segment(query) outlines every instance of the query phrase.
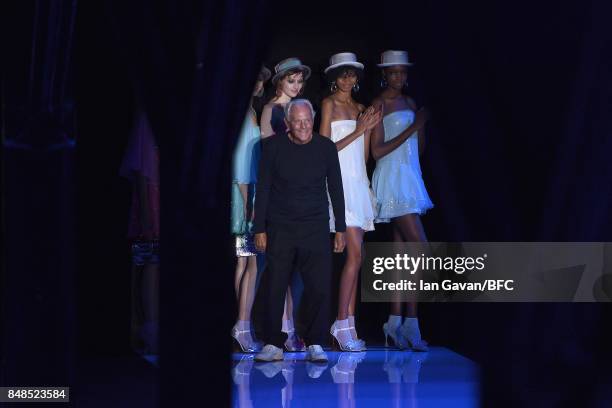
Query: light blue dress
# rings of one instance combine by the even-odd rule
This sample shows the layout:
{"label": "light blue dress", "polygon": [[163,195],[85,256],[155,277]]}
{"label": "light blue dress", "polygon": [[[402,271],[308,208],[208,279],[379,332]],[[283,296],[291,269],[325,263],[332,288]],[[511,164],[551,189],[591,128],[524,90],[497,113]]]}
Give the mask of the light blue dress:
{"label": "light blue dress", "polygon": [[[433,206],[425,187],[422,177],[419,160],[418,137],[416,131],[401,145],[393,151],[378,160],[373,174],[372,183],[378,204],[378,214],[375,222],[389,222],[393,218],[412,213],[423,214]],[[383,118],[384,140],[386,142],[396,137],[413,123],[415,115],[412,110],[401,110],[388,114]]]}
{"label": "light blue dress", "polygon": [[[239,184],[244,184],[248,185],[248,202],[249,215],[253,207],[255,187],[257,180],[257,172],[261,149],[260,144],[260,128],[253,121],[249,112],[244,122],[234,151],[232,163],[232,184],[231,217],[231,232],[238,236],[246,234],[250,236],[252,227],[252,221],[244,218],[244,200],[239,188]],[[244,237],[237,237],[237,251],[238,249],[238,239],[247,239]]]}

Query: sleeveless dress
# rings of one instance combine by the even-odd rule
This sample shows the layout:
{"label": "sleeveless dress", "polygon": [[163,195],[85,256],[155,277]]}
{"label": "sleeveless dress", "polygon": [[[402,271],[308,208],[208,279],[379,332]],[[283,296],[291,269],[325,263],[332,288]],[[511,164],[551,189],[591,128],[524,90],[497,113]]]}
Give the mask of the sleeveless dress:
{"label": "sleeveless dress", "polygon": [[[346,227],[358,227],[366,231],[374,231],[374,221],[376,217],[376,200],[372,191],[371,191],[364,158],[364,138],[363,133],[338,153],[341,170],[344,194]],[[356,129],[356,120],[339,120],[331,123],[331,141],[337,142],[343,139]],[[330,217],[330,229],[333,233],[335,229],[335,220],[332,208],[330,203],[329,209]]]}
{"label": "sleeveless dress", "polygon": [[[393,151],[378,160],[372,179],[373,189],[378,202],[378,215],[375,222],[389,222],[393,218],[412,213],[423,214],[433,206],[425,187],[422,177],[419,161],[418,136],[416,132],[401,145]],[[415,115],[412,110],[401,110],[386,115],[383,119],[384,133],[385,131],[384,142],[388,141],[394,138],[413,123]]]}
{"label": "sleeveless dress", "polygon": [[271,116],[271,120],[270,124],[272,129],[276,135],[282,135],[288,131],[286,124],[284,120],[285,119],[284,106],[280,105],[281,104],[276,104],[272,109]]}
{"label": "sleeveless dress", "polygon": [[254,200],[255,185],[257,181],[257,172],[260,155],[260,127],[253,123],[249,113],[245,120],[234,151],[232,163],[231,223],[231,230],[232,234],[236,235],[236,256],[251,256],[256,255],[252,231],[252,221],[244,217],[244,200],[239,188],[239,184],[244,184],[248,185],[248,196],[247,211],[250,216],[252,212]]}

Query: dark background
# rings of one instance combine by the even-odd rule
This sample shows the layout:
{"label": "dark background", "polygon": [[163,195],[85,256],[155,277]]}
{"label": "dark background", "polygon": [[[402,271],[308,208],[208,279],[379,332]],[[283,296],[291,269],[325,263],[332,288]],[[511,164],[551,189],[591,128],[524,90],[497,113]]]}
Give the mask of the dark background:
{"label": "dark background", "polygon": [[[174,4],[170,2],[79,2],[73,41],[73,68],[67,81],[70,119],[62,122],[77,142],[72,177],[60,183],[77,186],[74,215],[60,215],[77,222],[75,247],[64,249],[38,244],[43,258],[55,251],[78,260],[74,298],[62,316],[76,313],[78,331],[50,329],[58,341],[75,332],[80,355],[112,362],[129,355],[129,253],[126,238],[130,186],[117,175],[134,114],[134,92],[141,94],[160,144],[162,167],[162,280],[162,398],[195,383],[229,391],[229,383],[217,372],[201,372],[205,366],[229,367],[229,332],[235,313],[231,283],[234,263],[229,232],[229,160],[261,58],[271,70],[279,60],[296,55],[314,70],[304,94],[318,107],[328,88],[321,75],[332,53],[352,50],[366,66],[366,78],[356,99],[366,104],[378,93],[380,76],[375,64],[384,49],[407,49],[416,65],[409,70],[410,95],[432,112],[426,151],[421,160],[425,182],[435,207],[422,218],[430,241],[612,241],[612,168],[607,157],[612,149],[612,31],[604,24],[611,7],[601,0],[586,2],[404,3],[385,2],[363,6],[325,2],[295,3],[265,1]],[[578,402],[588,407],[609,383],[610,337],[605,330],[611,320],[610,304],[422,304],[421,329],[431,343],[448,347],[477,361],[482,367],[484,404],[498,406],[500,397],[510,406]],[[13,57],[3,80],[6,106],[21,106],[29,82],[49,80],[23,77],[29,65],[33,5],[26,2],[14,9],[24,23],[8,49]],[[359,311],[360,334],[369,342],[381,342],[386,305],[362,304]],[[32,222],[31,208],[18,205],[23,196],[15,195],[4,206],[16,222],[7,224],[7,234],[29,228],[53,229],[49,224]],[[3,111],[6,139],[16,138],[38,107]],[[29,350],[18,337],[5,337],[3,355],[10,353],[26,368]],[[10,254],[29,254],[32,246],[25,238],[6,250]],[[17,312],[5,305],[5,336],[17,321]],[[387,240],[387,227],[366,235],[367,240]],[[16,178],[4,188],[19,186],[19,162],[11,169]],[[12,281],[10,255],[4,289]],[[33,166],[32,177],[45,173],[45,168]],[[32,326],[27,337],[37,339],[38,329]],[[4,301],[19,299],[15,292]],[[73,370],[70,379],[85,371]]]}

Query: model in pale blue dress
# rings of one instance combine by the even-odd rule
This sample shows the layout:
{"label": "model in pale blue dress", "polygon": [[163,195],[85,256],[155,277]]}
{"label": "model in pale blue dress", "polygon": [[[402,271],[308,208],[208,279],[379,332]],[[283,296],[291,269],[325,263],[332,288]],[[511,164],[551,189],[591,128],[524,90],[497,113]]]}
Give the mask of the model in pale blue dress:
{"label": "model in pale blue dress", "polygon": [[[378,160],[373,174],[372,183],[374,193],[378,203],[378,214],[375,222],[389,222],[393,218],[409,214],[423,214],[433,206],[424,184],[419,161],[418,135],[416,131],[406,141],[393,151]],[[415,116],[413,110],[407,109],[390,113],[383,118],[384,140],[386,142],[396,137],[413,123]]]}
{"label": "model in pale blue dress", "polygon": [[236,246],[237,256],[252,256],[256,254],[253,244],[253,237],[251,232],[252,226],[252,220],[245,218],[245,205],[243,196],[241,193],[239,185],[248,185],[248,191],[247,216],[251,214],[253,206],[254,200],[255,185],[257,181],[257,172],[260,154],[260,130],[252,118],[253,114],[249,113],[245,120],[234,151],[232,165],[232,189],[231,212],[231,231],[236,237]]}

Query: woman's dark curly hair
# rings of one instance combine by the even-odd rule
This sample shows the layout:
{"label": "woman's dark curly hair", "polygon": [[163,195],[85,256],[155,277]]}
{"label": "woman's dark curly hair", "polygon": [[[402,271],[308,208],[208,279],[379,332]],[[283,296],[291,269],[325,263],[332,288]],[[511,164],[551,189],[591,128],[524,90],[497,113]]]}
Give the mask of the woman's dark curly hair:
{"label": "woman's dark curly hair", "polygon": [[332,69],[328,71],[325,75],[327,82],[331,83],[335,82],[338,78],[347,74],[351,72],[355,73],[360,82],[363,78],[364,74],[364,70],[352,66],[344,65]]}

